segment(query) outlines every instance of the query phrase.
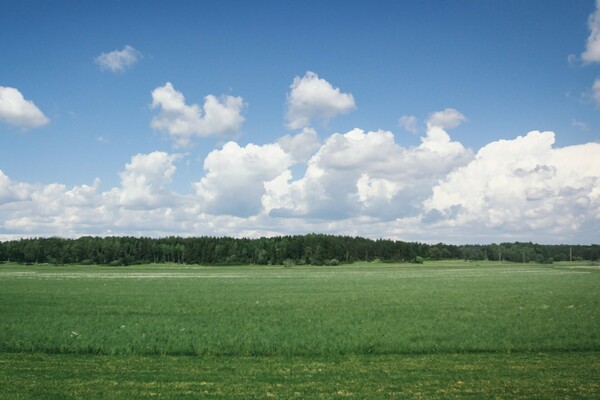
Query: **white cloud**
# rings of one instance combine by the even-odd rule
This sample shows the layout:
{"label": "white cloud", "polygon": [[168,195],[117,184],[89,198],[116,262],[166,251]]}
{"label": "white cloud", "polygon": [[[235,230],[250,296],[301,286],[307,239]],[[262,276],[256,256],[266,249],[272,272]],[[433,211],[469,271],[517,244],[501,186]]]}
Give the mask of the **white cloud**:
{"label": "white cloud", "polygon": [[399,119],[399,126],[400,126],[407,131],[416,134],[418,131],[418,124],[416,116],[410,115],[404,115],[406,116],[401,116]]}
{"label": "white cloud", "polygon": [[434,184],[457,166],[465,165],[473,155],[459,143],[451,141],[448,135],[438,126],[430,129],[419,147],[405,148],[396,144],[392,133],[387,131],[368,132],[358,129],[342,134],[335,134],[328,138],[316,154],[309,160],[304,178],[291,182],[291,174],[285,172],[267,186],[267,192],[263,198],[265,211],[277,216],[298,217],[311,217],[335,220],[365,215],[385,219],[390,219],[416,212],[422,201],[428,197]]}
{"label": "white cloud", "polygon": [[15,201],[21,201],[26,199],[29,195],[29,185],[21,183],[15,183],[6,175],[0,169],[0,204],[4,204],[9,203]]}
{"label": "white cloud", "polygon": [[596,0],[596,8],[594,12],[589,16],[588,20],[588,24],[590,31],[590,35],[587,40],[586,49],[581,55],[582,60],[587,63],[600,62],[600,0]]}
{"label": "white cloud", "polygon": [[283,150],[291,155],[295,162],[304,163],[312,156],[319,147],[319,141],[318,136],[315,130],[311,128],[304,128],[301,132],[293,136],[289,135],[286,135],[278,139],[278,143]]}
{"label": "white cloud", "polygon": [[152,108],[160,109],[160,113],[152,119],[151,125],[154,129],[167,131],[178,146],[186,146],[190,144],[190,140],[195,136],[202,137],[213,135],[221,135],[225,133],[237,131],[245,120],[241,114],[244,104],[242,97],[224,96],[219,99],[212,95],[205,96],[202,110],[198,104],[186,105],[183,93],[176,91],[171,83],[167,82],[164,86],[152,90]]}
{"label": "white cloud", "polygon": [[466,117],[455,109],[451,108],[445,108],[447,109],[430,114],[428,118],[427,123],[428,128],[433,127],[437,127],[445,129],[453,128],[458,126],[461,122],[466,121]]}
{"label": "white cloud", "polygon": [[121,185],[104,192],[100,192],[100,180],[96,179],[92,185],[82,185],[69,188],[62,184],[32,184],[13,182],[7,176],[0,172],[0,238],[10,238],[26,236],[55,235],[70,237],[84,235],[103,235],[107,233],[132,235],[136,232],[159,235],[163,234],[188,232],[190,228],[201,216],[192,211],[193,205],[189,198],[169,191],[165,186],[170,182],[175,169],[173,162],[180,156],[157,152],[147,154],[139,154],[133,157],[121,173]]}
{"label": "white cloud", "polygon": [[327,81],[318,77],[319,76],[309,70],[304,77],[295,77],[291,86],[291,90],[287,97],[288,107],[287,113],[288,127],[294,129],[302,128],[308,126],[313,118],[328,120],[339,114],[347,113],[356,107],[353,96],[348,93],[342,93],[339,88],[335,88]]}
{"label": "white cloud", "polygon": [[378,206],[385,206],[390,204],[393,198],[398,192],[400,188],[397,186],[396,182],[383,178],[371,178],[367,173],[363,173],[356,183],[358,197],[359,201],[367,207]]}
{"label": "white cloud", "polygon": [[98,64],[102,70],[108,70],[114,73],[121,73],[131,68],[139,61],[142,56],[140,52],[131,46],[127,45],[121,50],[117,50],[99,55],[95,60],[96,64]]}
{"label": "white cloud", "polygon": [[44,185],[13,182],[0,172],[0,236],[12,237],[16,235],[23,236],[57,235],[72,236],[76,232],[80,234],[97,229],[101,220],[99,210],[104,207],[97,191],[101,181],[95,180],[92,186],[86,185],[76,186],[69,190],[64,185],[55,183]]}
{"label": "white cloud", "polygon": [[426,150],[439,156],[452,158],[457,157],[461,157],[465,155],[465,149],[460,142],[452,141],[449,135],[442,127],[436,126],[429,126],[426,136],[421,138],[421,144],[419,148],[421,150]]}
{"label": "white cloud", "polygon": [[543,232],[558,234],[571,233],[590,223],[597,225],[600,221],[600,160],[597,156],[600,152],[600,144],[596,143],[560,148],[553,148],[555,133],[534,131],[516,139],[493,142],[482,148],[471,163],[450,173],[447,178],[434,188],[432,197],[425,202],[425,210],[437,215],[441,226],[451,226],[455,229],[473,229],[479,232],[490,230],[514,232],[525,231],[537,231],[536,237]]}
{"label": "white cloud", "polygon": [[35,128],[46,124],[50,121],[39,108],[30,100],[26,100],[18,89],[10,87],[6,87],[0,86],[0,119],[12,125],[23,128]]}
{"label": "white cloud", "polygon": [[475,156],[461,144],[452,140],[443,127],[430,125],[419,146],[404,147],[396,143],[393,133],[386,131],[367,132],[360,129],[328,136],[306,163],[306,173],[295,179],[291,169],[311,152],[297,149],[313,148],[317,133],[308,130],[275,143],[261,145],[229,143],[205,157],[203,177],[191,185],[195,193],[183,194],[170,189],[170,184],[177,172],[176,164],[183,156],[161,152],[134,155],[120,172],[121,183],[116,187],[101,190],[100,181],[71,187],[58,183],[45,184],[16,182],[0,171],[0,240],[25,236],[136,235],[155,236],[178,235],[221,235],[255,237],[263,235],[294,234],[314,232],[435,242],[442,241],[456,243],[525,240],[544,242],[589,243],[600,227],[600,142],[556,148],[552,132],[531,132],[525,136],[491,143],[479,150]]}
{"label": "white cloud", "polygon": [[115,196],[117,204],[126,208],[133,209],[148,209],[159,208],[173,205],[176,197],[172,192],[164,187],[171,182],[172,177],[176,170],[174,163],[179,157],[179,155],[171,155],[164,152],[155,151],[149,154],[138,154],[132,157],[131,162],[125,165],[125,170],[120,173],[121,181],[121,187],[114,189],[110,193],[108,197]]}
{"label": "white cloud", "polygon": [[293,162],[291,156],[285,152],[278,144],[269,144],[260,146],[251,144],[241,148],[236,142],[228,142],[219,150],[212,151],[206,158],[204,163],[205,175],[198,183],[194,184],[202,209],[211,214],[224,214],[238,216],[249,216],[258,214],[261,210],[261,198],[265,192],[265,183],[274,179],[286,170]]}

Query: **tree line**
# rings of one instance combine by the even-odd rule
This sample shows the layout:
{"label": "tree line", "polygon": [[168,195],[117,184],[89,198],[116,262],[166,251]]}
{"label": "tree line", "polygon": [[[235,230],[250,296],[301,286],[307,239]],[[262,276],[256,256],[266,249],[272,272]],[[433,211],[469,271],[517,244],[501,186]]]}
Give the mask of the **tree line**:
{"label": "tree line", "polygon": [[430,244],[382,239],[375,240],[359,237],[339,236],[319,234],[267,237],[257,239],[222,237],[173,237],[157,238],[135,237],[82,237],[75,240],[55,237],[24,239],[0,242],[0,262],[8,262],[28,264],[39,263],[60,264],[84,264],[125,265],[147,263],[175,263],[217,265],[252,264],[266,265],[270,264],[291,265],[295,264],[332,265],[357,261],[420,262],[425,259],[497,260],[528,263],[533,262],[549,263],[555,261],[583,260],[600,261],[600,245],[544,245],[520,242],[482,245],[466,245]]}

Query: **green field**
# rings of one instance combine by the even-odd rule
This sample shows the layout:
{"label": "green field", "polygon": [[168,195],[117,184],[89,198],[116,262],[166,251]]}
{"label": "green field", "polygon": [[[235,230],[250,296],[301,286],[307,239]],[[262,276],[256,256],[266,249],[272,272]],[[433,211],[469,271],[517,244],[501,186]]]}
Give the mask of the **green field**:
{"label": "green field", "polygon": [[572,266],[450,261],[421,265],[368,263],[333,267],[216,267],[161,265],[126,267],[70,266],[65,267],[0,265],[0,398],[182,398],[191,396],[213,398],[395,398],[587,398],[600,396],[600,268],[580,263]]}

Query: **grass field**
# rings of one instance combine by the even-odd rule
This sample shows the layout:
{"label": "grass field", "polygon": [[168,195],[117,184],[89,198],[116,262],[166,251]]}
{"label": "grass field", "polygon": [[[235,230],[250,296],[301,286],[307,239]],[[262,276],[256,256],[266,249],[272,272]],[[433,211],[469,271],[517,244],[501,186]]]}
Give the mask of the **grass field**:
{"label": "grass field", "polygon": [[218,267],[155,265],[116,268],[92,266],[0,266],[0,398],[181,398],[192,395],[210,398],[324,398],[343,397],[366,398],[587,398],[600,396],[600,268],[581,263],[574,265],[529,265],[455,262],[428,263],[424,265],[362,264],[333,267]]}

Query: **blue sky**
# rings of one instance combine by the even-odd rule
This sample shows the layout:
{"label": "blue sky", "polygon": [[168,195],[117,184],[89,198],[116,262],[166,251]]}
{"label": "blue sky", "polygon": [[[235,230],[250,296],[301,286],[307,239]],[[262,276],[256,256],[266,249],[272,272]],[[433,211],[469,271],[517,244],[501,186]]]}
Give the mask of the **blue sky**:
{"label": "blue sky", "polygon": [[554,242],[597,243],[600,224],[600,166],[596,160],[600,137],[600,82],[600,56],[595,35],[597,3],[581,1],[395,1],[217,2],[35,1],[3,2],[0,23],[0,238],[56,235],[72,237],[89,234],[256,236],[316,232],[453,243],[523,240]]}

